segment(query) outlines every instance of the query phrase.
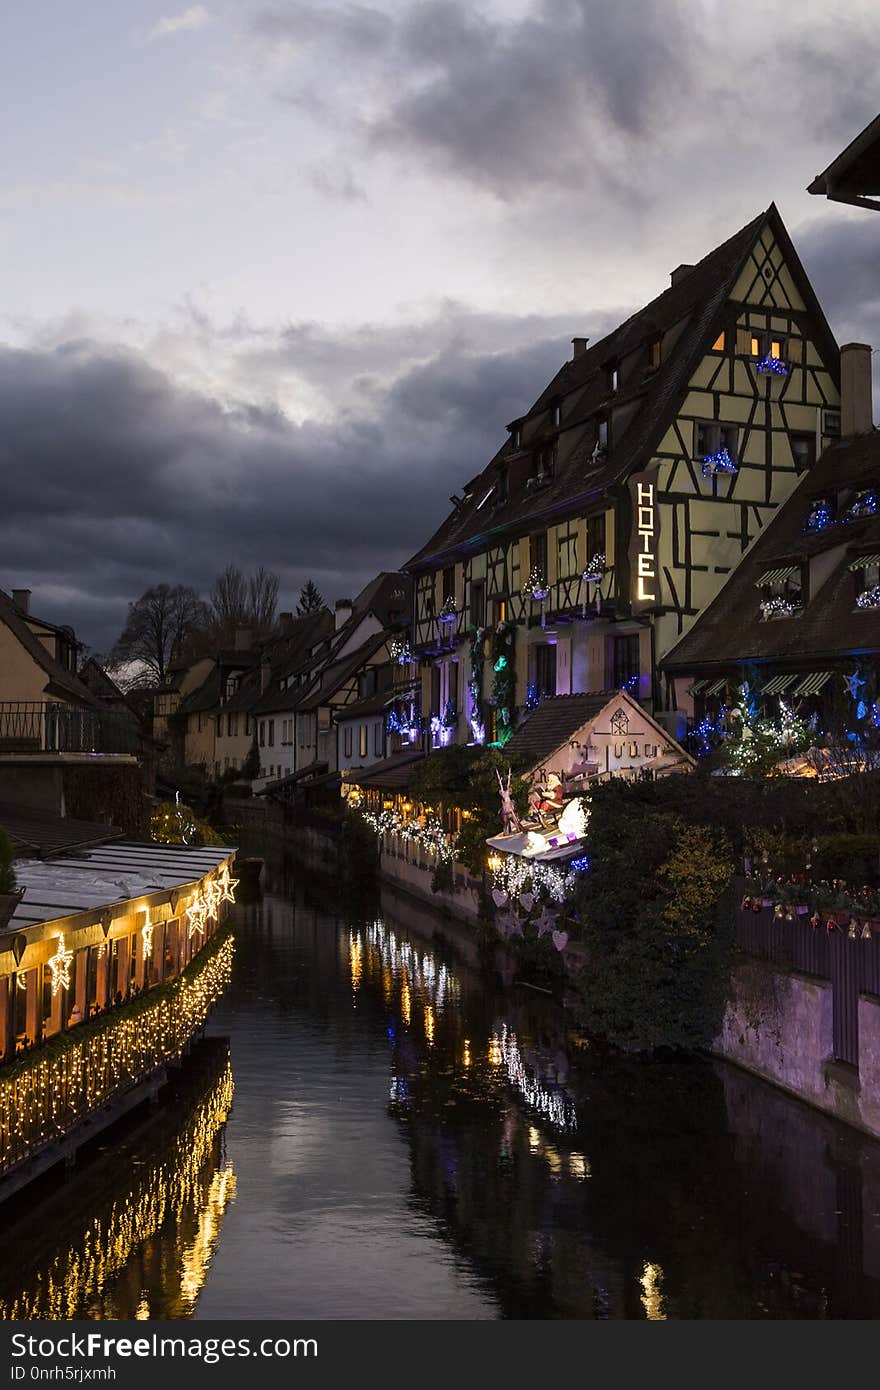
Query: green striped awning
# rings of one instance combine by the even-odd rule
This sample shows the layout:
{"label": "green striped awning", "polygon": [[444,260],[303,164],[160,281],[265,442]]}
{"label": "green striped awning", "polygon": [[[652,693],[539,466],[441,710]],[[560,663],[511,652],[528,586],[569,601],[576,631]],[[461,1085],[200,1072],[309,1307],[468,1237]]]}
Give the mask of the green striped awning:
{"label": "green striped awning", "polygon": [[690,689],[690,695],[696,695],[702,692],[708,683],[706,679],[698,680],[693,683]]}
{"label": "green striped awning", "polygon": [[803,678],[792,692],[794,696],[806,696],[818,693],[831,678],[833,673],[830,671],[814,672]]}
{"label": "green striped awning", "polygon": [[860,556],[853,560],[849,565],[849,569],[853,571],[870,567],[876,565],[880,565],[880,554],[874,553]]}
{"label": "green striped awning", "polygon": [[725,676],[717,680],[707,687],[704,693],[708,696],[714,696],[718,694],[724,689],[727,684],[727,677]]}
{"label": "green striped awning", "polygon": [[764,695],[776,695],[781,693],[794,683],[797,678],[795,674],[786,674],[774,677],[764,685],[760,693]]}
{"label": "green striped awning", "polygon": [[777,583],[782,583],[794,575],[800,573],[800,566],[790,565],[770,570],[763,573],[759,580],[756,581],[756,587],[760,588]]}

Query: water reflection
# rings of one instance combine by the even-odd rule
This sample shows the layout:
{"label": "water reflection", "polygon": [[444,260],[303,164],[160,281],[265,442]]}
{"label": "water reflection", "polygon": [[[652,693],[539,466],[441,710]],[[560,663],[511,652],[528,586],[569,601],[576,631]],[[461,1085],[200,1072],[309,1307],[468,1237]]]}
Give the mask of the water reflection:
{"label": "water reflection", "polygon": [[738,1071],[706,1063],[652,1063],[571,1051],[560,1013],[550,999],[522,989],[503,994],[439,940],[411,902],[388,896],[380,912],[340,914],[295,886],[239,910],[234,979],[210,1026],[231,1039],[237,1105],[226,1126],[232,1084],[225,1045],[219,1069],[148,1137],[132,1137],[14,1228],[15,1264],[0,1265],[0,1311],[4,1316],[241,1317],[823,1318],[880,1316],[880,1147]]}
{"label": "water reflection", "polygon": [[222,1154],[221,1133],[232,1104],[233,1080],[227,1045],[214,1041],[196,1048],[187,1080],[176,1089],[161,1120],[128,1136],[61,1188],[57,1196],[41,1204],[33,1217],[6,1229],[6,1244],[16,1248],[15,1266],[0,1272],[0,1317],[7,1319],[139,1318],[190,1316],[205,1282],[227,1206],[235,1195],[235,1176]]}

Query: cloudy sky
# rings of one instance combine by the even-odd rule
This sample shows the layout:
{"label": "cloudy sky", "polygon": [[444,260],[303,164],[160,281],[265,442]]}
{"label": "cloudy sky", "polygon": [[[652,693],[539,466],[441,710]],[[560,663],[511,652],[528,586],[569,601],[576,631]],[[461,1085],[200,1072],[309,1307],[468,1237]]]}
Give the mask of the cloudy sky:
{"label": "cloudy sky", "polygon": [[74,624],[85,642],[106,649],[120,628],[128,601],[164,578],[205,588],[228,561],[276,568],[287,607],[310,575],[331,601],[408,558],[442,517],[449,494],[482,466],[504,437],[504,424],[530,404],[582,334],[595,339],[663,287],[676,263],[695,260],[776,199],[839,338],[880,342],[880,217],[807,196],[804,185],[878,112],[876,2],[804,0],[797,6],[711,0],[378,0],[378,4],[289,0],[31,0],[2,8],[0,84],[6,108],[0,152],[0,477],[0,587],[31,586],[38,612]]}

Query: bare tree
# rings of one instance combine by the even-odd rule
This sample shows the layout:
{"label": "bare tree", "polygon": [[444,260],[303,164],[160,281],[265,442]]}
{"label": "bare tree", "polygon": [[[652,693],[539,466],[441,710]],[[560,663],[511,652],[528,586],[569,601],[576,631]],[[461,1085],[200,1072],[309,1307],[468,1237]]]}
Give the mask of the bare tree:
{"label": "bare tree", "polygon": [[265,634],[270,631],[274,623],[279,587],[279,579],[277,575],[268,571],[261,565],[250,577],[248,584],[249,608],[249,617],[257,633]]}
{"label": "bare tree", "polygon": [[163,584],[148,589],[137,601],[130,604],[126,624],[110,655],[112,663],[139,663],[156,683],[164,683],[169,663],[174,653],[182,649],[187,639],[206,625],[209,615],[207,607],[190,586]]}
{"label": "bare tree", "polygon": [[209,594],[209,603],[213,626],[225,636],[231,636],[237,626],[245,626],[249,620],[249,603],[248,582],[241,570],[231,562],[216,580]]}

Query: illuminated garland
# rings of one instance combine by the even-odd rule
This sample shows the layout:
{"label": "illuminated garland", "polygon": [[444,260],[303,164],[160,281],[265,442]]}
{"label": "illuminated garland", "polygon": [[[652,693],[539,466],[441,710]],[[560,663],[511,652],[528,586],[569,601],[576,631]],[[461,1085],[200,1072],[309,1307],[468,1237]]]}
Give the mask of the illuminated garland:
{"label": "illuminated garland", "polygon": [[[100,1206],[96,1215],[91,1208],[80,1215],[81,1229],[49,1263],[41,1267],[14,1298],[0,1304],[0,1318],[7,1320],[41,1320],[64,1321],[86,1316],[104,1296],[110,1279],[125,1269],[132,1256],[163,1229],[172,1225],[182,1246],[187,1225],[197,1220],[199,1236],[212,1230],[212,1241],[197,1240],[187,1248],[181,1271],[182,1314],[190,1314],[206,1277],[224,1208],[235,1195],[235,1178],[230,1168],[218,1168],[214,1146],[231,1110],[234,1086],[231,1066],[228,1059],[218,1079],[157,1162],[140,1169],[130,1169],[117,1173],[112,1198]],[[104,1316],[131,1316],[131,1308],[101,1308]]]}
{"label": "illuminated garland", "polygon": [[74,957],[74,953],[65,949],[63,933],[57,938],[57,946],[55,955],[47,962],[51,975],[51,994],[54,999],[62,989],[68,989],[70,985],[70,967]]}
{"label": "illuminated garland", "polygon": [[592,556],[589,563],[582,573],[581,578],[586,583],[597,583],[601,581],[606,572],[606,557],[604,552],[598,552]]}
{"label": "illuminated garland", "polygon": [[388,649],[391,660],[399,665],[411,664],[415,659],[410,647],[409,639],[392,639],[388,645]]}
{"label": "illuminated garland", "polygon": [[856,606],[861,609],[871,609],[880,608],[880,585],[879,585],[863,591],[858,594],[856,600]]}
{"label": "illuminated garland", "polygon": [[494,886],[500,892],[506,893],[515,898],[524,893],[543,894],[553,902],[562,903],[571,895],[577,882],[578,872],[571,866],[561,867],[548,863],[539,863],[514,854],[491,856],[489,865]]}
{"label": "illuminated garland", "polygon": [[523,584],[521,592],[524,597],[534,601],[543,602],[549,596],[549,587],[544,576],[537,567],[533,567]]}
{"label": "illuminated garland", "polygon": [[455,621],[457,614],[456,603],[454,597],[447,597],[440,608],[438,616],[440,623],[447,624]]}
{"label": "illuminated garland", "polygon": [[787,617],[792,616],[801,610],[802,606],[801,600],[780,595],[761,600],[760,607],[762,617],[766,620],[779,617]]}
{"label": "illuminated garland", "polygon": [[842,518],[844,522],[851,522],[862,518],[876,515],[878,511],[878,494],[876,489],[872,488],[858,494]]}
{"label": "illuminated garland", "polygon": [[816,532],[824,530],[833,524],[835,517],[826,500],[820,500],[813,508],[808,517],[805,527],[807,531]]}
{"label": "illuminated garland", "polygon": [[494,629],[492,649],[493,665],[493,699],[497,708],[498,716],[497,742],[502,745],[508,741],[513,731],[515,716],[515,699],[516,677],[514,658],[514,648],[516,624],[502,620]]}
{"label": "illuminated garland", "polygon": [[725,447],[705,456],[703,460],[702,469],[703,476],[714,476],[718,474],[734,474],[738,473],[738,467]]}
{"label": "illuminated garland", "polygon": [[485,744],[485,726],[480,716],[482,693],[482,679],[485,653],[484,648],[486,629],[475,627],[471,631],[470,662],[470,673],[468,681],[469,710],[468,715],[469,723],[474,743]]}
{"label": "illuminated garland", "polygon": [[812,731],[806,723],[795,716],[789,707],[780,700],[778,720],[758,716],[755,702],[747,685],[741,688],[739,704],[731,711],[729,719],[730,733],[723,743],[723,759],[729,771],[736,775],[769,771],[776,762],[806,750],[812,741]]}
{"label": "illuminated garland", "polygon": [[413,742],[419,735],[421,731],[421,721],[416,718],[412,710],[408,713],[403,713],[395,709],[390,709],[386,719],[386,732],[404,737]]}
{"label": "illuminated garland", "polygon": [[440,861],[449,863],[453,858],[457,837],[448,833],[437,819],[426,820],[424,824],[417,820],[406,821],[396,810],[387,809],[375,814],[356,805],[354,809],[378,836],[394,834],[407,841],[418,844],[423,848],[436,853]]}
{"label": "illuminated garland", "polygon": [[229,934],[212,950],[213,943],[167,986],[159,986],[100,1019],[81,1024],[26,1057],[16,1059],[0,1072],[0,1173],[67,1133],[88,1114],[112,1101],[117,1094],[181,1055],[194,1033],[203,1025],[211,1008],[229,984],[234,946]]}
{"label": "illuminated garland", "polygon": [[780,358],[767,354],[758,360],[757,364],[757,372],[762,373],[771,374],[780,376],[788,374],[788,367]]}

